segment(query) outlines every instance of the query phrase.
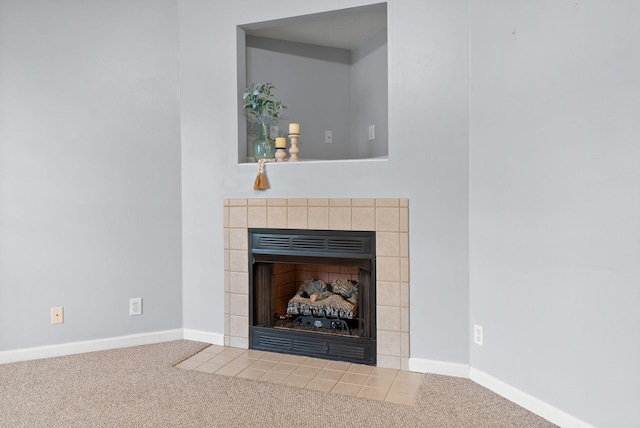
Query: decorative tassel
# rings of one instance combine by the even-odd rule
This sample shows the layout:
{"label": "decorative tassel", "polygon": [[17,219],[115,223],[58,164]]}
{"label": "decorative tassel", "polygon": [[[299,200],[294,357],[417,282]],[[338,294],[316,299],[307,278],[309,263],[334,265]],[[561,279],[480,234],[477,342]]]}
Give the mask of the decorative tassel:
{"label": "decorative tassel", "polygon": [[265,163],[264,159],[259,161],[258,175],[254,183],[254,190],[264,190],[268,188],[269,188],[269,184],[265,174]]}

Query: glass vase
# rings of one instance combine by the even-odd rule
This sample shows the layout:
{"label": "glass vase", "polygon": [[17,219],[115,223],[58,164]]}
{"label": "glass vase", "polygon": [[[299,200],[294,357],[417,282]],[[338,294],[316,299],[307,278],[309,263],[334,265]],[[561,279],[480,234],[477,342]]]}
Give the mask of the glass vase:
{"label": "glass vase", "polygon": [[271,160],[275,159],[275,155],[276,151],[275,146],[275,141],[270,138],[269,131],[269,125],[267,121],[261,121],[261,134],[259,138],[254,141],[253,146],[253,156],[255,161],[258,162],[261,160]]}

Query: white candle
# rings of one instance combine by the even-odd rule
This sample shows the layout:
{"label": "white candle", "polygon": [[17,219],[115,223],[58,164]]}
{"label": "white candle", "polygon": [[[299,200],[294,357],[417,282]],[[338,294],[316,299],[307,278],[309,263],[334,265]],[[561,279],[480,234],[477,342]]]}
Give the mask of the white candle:
{"label": "white candle", "polygon": [[290,123],[289,126],[289,134],[300,134],[300,125],[297,123]]}
{"label": "white candle", "polygon": [[282,149],[286,148],[286,138],[284,137],[277,137],[275,140],[275,147],[278,148]]}

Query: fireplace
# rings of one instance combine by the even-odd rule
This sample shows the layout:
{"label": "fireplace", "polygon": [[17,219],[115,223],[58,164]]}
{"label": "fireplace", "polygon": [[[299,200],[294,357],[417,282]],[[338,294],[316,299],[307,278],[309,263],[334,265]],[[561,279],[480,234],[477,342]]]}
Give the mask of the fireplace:
{"label": "fireplace", "polygon": [[363,231],[305,230],[251,228],[249,232],[249,348],[254,349],[374,365],[376,361],[375,306],[375,232]]}
{"label": "fireplace", "polygon": [[[363,231],[375,232],[375,282],[373,288],[376,297],[375,312],[376,366],[380,367],[407,370],[410,351],[409,299],[410,293],[409,262],[409,200],[400,198],[303,199],[299,198],[241,198],[239,199],[224,199],[224,345],[245,349],[249,348],[250,313],[249,284],[250,269],[249,228],[316,230]],[[276,263],[273,268],[279,272],[283,267],[290,268],[288,264]]]}

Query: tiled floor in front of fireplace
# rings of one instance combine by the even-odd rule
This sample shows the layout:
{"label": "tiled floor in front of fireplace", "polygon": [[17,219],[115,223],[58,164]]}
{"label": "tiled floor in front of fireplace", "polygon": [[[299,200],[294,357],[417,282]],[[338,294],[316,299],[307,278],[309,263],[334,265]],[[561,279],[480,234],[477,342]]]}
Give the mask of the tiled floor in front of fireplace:
{"label": "tiled floor in front of fireplace", "polygon": [[407,405],[412,404],[424,375],[420,373],[305,357],[229,347],[212,345],[177,365],[177,367],[184,369],[286,385],[312,390],[316,390]]}

